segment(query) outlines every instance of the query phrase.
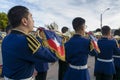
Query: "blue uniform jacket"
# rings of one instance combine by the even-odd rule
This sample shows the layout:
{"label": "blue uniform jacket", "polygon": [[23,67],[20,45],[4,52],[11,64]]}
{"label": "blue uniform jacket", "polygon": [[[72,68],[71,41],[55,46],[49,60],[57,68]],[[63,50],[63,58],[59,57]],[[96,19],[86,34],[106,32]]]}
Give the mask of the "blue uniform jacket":
{"label": "blue uniform jacket", "polygon": [[[100,51],[100,54],[98,54],[98,58],[101,59],[107,60],[111,60],[113,56],[113,54],[118,53],[119,53],[119,50],[115,41],[116,40],[111,40],[107,38],[103,38],[105,37],[101,38],[102,39],[98,40],[98,45],[100,49],[101,53]],[[95,73],[101,73],[111,75],[115,73],[115,69],[113,61],[109,62],[105,62],[97,60],[96,59],[95,68]],[[105,67],[100,67],[103,66]]]}
{"label": "blue uniform jacket", "polygon": [[[68,64],[71,64],[77,66],[82,66],[87,64],[88,56],[88,54],[93,55],[97,55],[97,54],[94,50],[90,51],[90,40],[87,39],[81,36],[82,35],[75,34],[69,41],[65,43],[66,58],[66,62],[67,60]],[[68,68],[65,74],[64,79],[65,80],[75,80],[73,79],[78,80],[90,80],[90,78],[89,74],[88,69],[79,70],[71,68],[72,67],[68,67]]]}
{"label": "blue uniform jacket", "polygon": [[50,52],[50,50],[42,46],[40,46],[40,48],[33,54],[29,47],[28,46],[28,42],[26,38],[26,35],[24,33],[14,30],[13,30],[10,34],[5,37],[2,43],[2,51],[3,67],[3,75],[9,78],[17,80],[22,79],[28,78],[32,76],[34,69],[35,66],[34,65],[35,62],[55,62],[57,59],[54,53]]}
{"label": "blue uniform jacket", "polygon": [[[35,64],[35,68],[37,71],[38,72],[46,72],[49,68],[48,62],[36,62]],[[40,40],[38,41],[42,43],[42,41],[38,36],[37,39]]]}
{"label": "blue uniform jacket", "polygon": [[[120,68],[120,54],[116,53],[115,52],[113,56],[114,60],[114,63],[116,67]],[[120,40],[118,40],[118,44],[120,44]],[[119,57],[114,57],[114,56],[118,56]]]}
{"label": "blue uniform jacket", "polygon": [[41,63],[37,64],[39,63],[35,63],[35,68],[37,71],[38,72],[46,72],[49,68],[49,67],[48,63],[42,62]]}

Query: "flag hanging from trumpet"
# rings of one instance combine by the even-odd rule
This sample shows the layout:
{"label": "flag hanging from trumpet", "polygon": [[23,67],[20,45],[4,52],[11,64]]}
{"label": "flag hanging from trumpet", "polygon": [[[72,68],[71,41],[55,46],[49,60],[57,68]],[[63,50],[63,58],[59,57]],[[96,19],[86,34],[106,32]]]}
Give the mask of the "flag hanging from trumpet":
{"label": "flag hanging from trumpet", "polygon": [[58,58],[64,61],[65,61],[65,51],[63,42],[62,37],[61,37],[54,32],[55,31],[47,30],[42,28],[38,28],[38,29],[41,33],[41,35],[43,39],[43,44],[51,50],[51,51],[55,53]]}
{"label": "flag hanging from trumpet", "polygon": [[95,38],[91,32],[88,32],[89,37],[91,41],[91,43],[94,49],[99,53],[100,53],[100,50],[97,43],[97,38]]}

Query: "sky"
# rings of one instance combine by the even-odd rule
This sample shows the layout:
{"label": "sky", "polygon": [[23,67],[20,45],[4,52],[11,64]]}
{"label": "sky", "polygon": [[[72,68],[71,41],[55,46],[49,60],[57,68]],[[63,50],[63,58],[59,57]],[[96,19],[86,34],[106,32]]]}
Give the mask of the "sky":
{"label": "sky", "polygon": [[[49,24],[54,22],[58,24],[59,28],[59,32],[63,26],[67,26],[71,31],[73,30],[72,25],[72,20],[76,17],[81,17],[85,19],[86,21],[87,29],[85,30],[89,31],[92,31],[98,28],[101,28],[100,23],[100,16],[102,13],[102,20],[103,18],[102,24],[105,25],[109,25],[112,29],[116,29],[120,28],[120,4],[119,6],[120,0],[0,0],[0,12],[4,12],[7,13],[10,8],[14,6],[19,5],[26,6],[30,11],[32,13],[35,24],[33,24],[37,27],[41,26],[43,27],[46,25],[44,24]],[[109,10],[105,10],[108,8],[110,8]]]}

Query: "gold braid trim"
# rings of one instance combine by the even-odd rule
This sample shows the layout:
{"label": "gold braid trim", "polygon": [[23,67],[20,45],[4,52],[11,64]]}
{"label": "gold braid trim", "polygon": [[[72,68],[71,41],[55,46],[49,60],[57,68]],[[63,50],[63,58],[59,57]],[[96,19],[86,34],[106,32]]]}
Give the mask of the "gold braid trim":
{"label": "gold braid trim", "polygon": [[39,41],[36,39],[35,38],[33,35],[28,36],[37,44],[39,44]]}
{"label": "gold braid trim", "polygon": [[34,37],[31,35],[27,35],[27,39],[29,48],[31,49],[33,54],[39,49],[41,45],[39,41]]}

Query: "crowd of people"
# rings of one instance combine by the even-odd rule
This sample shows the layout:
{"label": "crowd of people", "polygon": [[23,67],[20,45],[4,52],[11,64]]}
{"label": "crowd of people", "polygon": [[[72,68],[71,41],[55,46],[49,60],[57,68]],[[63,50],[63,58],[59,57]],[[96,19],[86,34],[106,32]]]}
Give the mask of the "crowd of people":
{"label": "crowd of people", "polygon": [[[29,34],[33,31],[34,21],[32,15],[28,8],[24,6],[14,6],[9,10],[8,15],[8,19],[10,24],[11,25],[7,27],[7,35],[4,39],[3,38],[1,50],[2,48],[2,54],[3,64],[2,73],[4,77],[5,80],[46,80],[47,74],[49,67],[48,63],[55,63],[57,60],[59,64],[58,76],[58,80],[90,80],[90,79],[87,62],[88,58],[88,55],[95,56],[95,64],[94,75],[96,79],[97,80],[120,80],[120,30],[118,30],[114,31],[114,34],[111,34],[111,30],[110,26],[106,25],[104,26],[100,29],[96,29],[96,30],[97,31],[93,32],[92,37],[96,38],[97,43],[96,45],[91,42],[94,41],[90,39],[89,34],[85,32],[86,26],[86,22],[84,18],[80,17],[75,17],[72,22],[73,30],[74,28],[74,33],[70,31],[68,27],[64,26],[61,30],[61,32],[58,31],[58,25],[52,24],[50,24],[47,28],[52,31],[56,33],[57,35],[63,39],[64,46],[65,50],[65,61],[60,60],[55,54],[55,52],[52,52],[48,47],[47,49],[47,45],[43,44],[44,39],[43,38],[39,29],[36,31],[34,35]],[[98,47],[100,51],[99,53],[96,49],[95,46],[99,46]],[[35,76],[35,78],[32,77]]]}

